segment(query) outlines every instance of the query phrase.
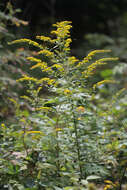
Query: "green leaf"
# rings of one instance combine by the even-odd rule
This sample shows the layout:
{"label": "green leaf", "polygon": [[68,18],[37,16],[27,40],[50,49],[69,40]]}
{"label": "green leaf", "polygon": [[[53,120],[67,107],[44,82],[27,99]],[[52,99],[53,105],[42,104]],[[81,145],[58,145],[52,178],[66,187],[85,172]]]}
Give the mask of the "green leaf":
{"label": "green leaf", "polygon": [[101,177],[100,176],[92,175],[90,176],[89,176],[85,179],[87,180],[91,180],[100,179]]}

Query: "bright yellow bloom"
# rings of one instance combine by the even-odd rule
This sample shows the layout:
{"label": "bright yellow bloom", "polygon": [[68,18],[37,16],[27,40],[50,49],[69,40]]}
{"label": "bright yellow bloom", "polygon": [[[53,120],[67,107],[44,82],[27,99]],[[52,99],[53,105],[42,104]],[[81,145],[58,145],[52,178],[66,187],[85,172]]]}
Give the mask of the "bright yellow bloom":
{"label": "bright yellow bloom", "polygon": [[70,32],[70,30],[72,26],[70,24],[72,23],[69,21],[65,21],[61,22],[58,22],[55,24],[52,25],[58,29],[56,30],[51,31],[51,34],[55,34],[57,37],[61,39],[62,38],[63,39],[69,36]]}
{"label": "bright yellow bloom", "polygon": [[21,43],[25,42],[23,43],[29,43],[27,44],[32,45],[41,49],[43,48],[40,44],[36,42],[29,39],[24,39],[26,38],[23,39],[15,40],[9,43],[10,44]]}
{"label": "bright yellow bloom", "polygon": [[39,110],[48,111],[52,109],[49,107],[39,107],[34,109],[37,111],[41,111]]}
{"label": "bright yellow bloom", "polygon": [[112,80],[103,80],[95,84],[94,85],[93,87],[94,89],[98,86],[100,86],[106,83],[109,83],[107,84],[112,83],[116,83],[116,81]]}
{"label": "bright yellow bloom", "polygon": [[72,56],[73,57],[69,57],[68,60],[69,64],[73,64],[79,61],[76,57]]}
{"label": "bright yellow bloom", "polygon": [[112,185],[106,185],[104,188],[104,190],[108,190],[112,188]]}
{"label": "bright yellow bloom", "polygon": [[38,84],[41,84],[45,82],[49,85],[52,85],[54,83],[54,79],[51,79],[47,77],[43,78],[37,81]]}
{"label": "bright yellow bloom", "polygon": [[28,131],[25,133],[30,134],[44,134],[40,131]]}
{"label": "bright yellow bloom", "polygon": [[113,182],[109,180],[105,180],[104,182],[109,184],[113,184]]}
{"label": "bright yellow bloom", "polygon": [[36,36],[36,38],[41,40],[45,42],[51,42],[52,44],[53,40],[49,37],[43,36]]}
{"label": "bright yellow bloom", "polygon": [[76,111],[80,112],[84,112],[85,110],[86,109],[82,106],[80,106],[76,108]]}
{"label": "bright yellow bloom", "polygon": [[15,80],[18,82],[21,81],[19,82],[25,81],[29,81],[38,82],[38,79],[34,78],[35,77],[30,77],[26,75],[23,75],[23,77],[18,79],[19,80]]}
{"label": "bright yellow bloom", "polygon": [[5,128],[5,124],[3,122],[1,125],[2,128]]}
{"label": "bright yellow bloom", "polygon": [[87,70],[86,70],[82,73],[85,74],[85,77],[88,77],[93,74],[95,70],[97,67],[98,66],[104,65],[108,63],[104,61],[114,61],[118,60],[118,58],[114,58],[110,57],[112,58],[103,58],[96,61],[87,67]]}
{"label": "bright yellow bloom", "polygon": [[54,53],[48,50],[45,49],[40,51],[39,50],[38,54],[43,54],[48,57],[52,57],[54,54]]}
{"label": "bright yellow bloom", "polygon": [[16,105],[17,105],[17,102],[12,98],[7,98]]}
{"label": "bright yellow bloom", "polygon": [[71,50],[70,49],[70,44],[72,41],[72,39],[71,38],[67,38],[65,41],[64,45],[64,49],[62,50],[67,51]]}
{"label": "bright yellow bloom", "polygon": [[64,129],[60,128],[56,128],[55,131],[62,131]]}
{"label": "bright yellow bloom", "polygon": [[71,93],[72,92],[68,89],[65,89],[64,91],[64,95],[65,93],[66,95]]}
{"label": "bright yellow bloom", "polygon": [[52,67],[52,68],[56,68],[60,71],[64,71],[64,69],[62,65],[58,64],[54,64]]}
{"label": "bright yellow bloom", "polygon": [[[111,50],[95,50],[90,52],[81,62],[79,62],[79,64],[77,65],[77,67],[81,66],[82,64],[87,63],[91,60],[95,54],[98,54],[98,53],[108,53],[108,52],[111,52]],[[104,59],[107,59],[107,58],[104,58]],[[104,61],[104,60],[103,61]],[[106,61],[106,60],[105,61]]]}
{"label": "bright yellow bloom", "polygon": [[27,57],[27,60],[29,60],[33,62],[38,62],[36,63],[41,62],[41,60],[34,57]]}

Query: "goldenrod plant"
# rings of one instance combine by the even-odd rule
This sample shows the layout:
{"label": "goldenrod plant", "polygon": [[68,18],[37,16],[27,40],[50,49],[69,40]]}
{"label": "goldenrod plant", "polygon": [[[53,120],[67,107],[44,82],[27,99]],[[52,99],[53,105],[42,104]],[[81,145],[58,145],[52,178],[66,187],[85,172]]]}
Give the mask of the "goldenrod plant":
{"label": "goldenrod plant", "polygon": [[[92,78],[98,67],[101,67],[109,62],[118,60],[118,58],[106,57],[97,59],[93,57],[97,54],[110,53],[110,50],[95,50],[91,52],[84,58],[80,60],[74,56],[71,56],[71,50],[70,45],[72,41],[70,34],[70,30],[72,27],[71,22],[67,21],[63,21],[52,25],[55,29],[51,31],[50,37],[44,36],[37,36],[37,42],[27,39],[15,40],[9,44],[24,43],[37,47],[37,50],[35,56],[26,58],[32,63],[30,70],[34,70],[37,77],[25,74],[22,75],[17,81],[22,83],[26,89],[26,93],[21,97],[22,101],[26,101],[29,106],[28,108],[22,108],[15,100],[10,99],[15,106],[17,122],[9,127],[8,127],[3,124],[1,125],[2,135],[3,152],[8,149],[9,158],[7,155],[8,162],[3,158],[2,162],[7,169],[3,171],[4,175],[1,176],[1,182],[4,178],[5,183],[1,184],[9,184],[9,186],[15,189],[28,189],[63,190],[85,190],[96,189],[95,185],[88,182],[103,182],[104,179],[110,177],[110,169],[106,166],[107,162],[104,151],[108,143],[104,141],[102,144],[103,137],[107,138],[105,130],[106,122],[106,116],[100,113],[101,109],[103,113],[102,103],[97,109],[93,103],[96,99],[97,91],[99,87],[105,84],[114,85],[115,81],[113,79],[100,81],[95,84],[91,83]],[[14,145],[7,146],[9,145],[4,144],[6,138],[10,139],[9,143]],[[9,177],[5,179],[5,175]],[[101,129],[102,122],[103,124]]]}

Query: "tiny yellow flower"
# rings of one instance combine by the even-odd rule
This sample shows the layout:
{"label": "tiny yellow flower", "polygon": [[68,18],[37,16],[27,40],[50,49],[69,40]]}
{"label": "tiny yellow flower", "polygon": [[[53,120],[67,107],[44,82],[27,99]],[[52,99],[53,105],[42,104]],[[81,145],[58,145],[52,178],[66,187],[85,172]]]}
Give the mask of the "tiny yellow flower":
{"label": "tiny yellow flower", "polygon": [[76,111],[80,112],[84,112],[85,110],[86,109],[82,106],[80,106],[76,108]]}
{"label": "tiny yellow flower", "polygon": [[3,122],[1,125],[2,128],[5,128],[5,124]]}
{"label": "tiny yellow flower", "polygon": [[65,93],[66,95],[71,93],[72,92],[68,89],[65,89],[64,91],[64,95]]}

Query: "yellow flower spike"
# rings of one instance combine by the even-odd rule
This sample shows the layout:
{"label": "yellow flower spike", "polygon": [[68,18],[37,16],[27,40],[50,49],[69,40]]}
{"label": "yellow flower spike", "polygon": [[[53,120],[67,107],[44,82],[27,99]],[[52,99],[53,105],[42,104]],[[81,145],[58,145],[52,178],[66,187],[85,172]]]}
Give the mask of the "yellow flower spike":
{"label": "yellow flower spike", "polygon": [[89,60],[93,58],[92,57],[96,54],[101,53],[107,53],[112,51],[110,50],[96,50],[92,51],[88,54],[86,58]]}
{"label": "yellow flower spike", "polygon": [[103,80],[93,85],[93,89],[94,89],[98,86],[100,86],[107,83],[109,84],[113,84],[117,82],[114,80]]}
{"label": "yellow flower spike", "polygon": [[39,93],[41,91],[42,87],[41,85],[39,88],[38,86],[37,93]]}
{"label": "yellow flower spike", "polygon": [[116,58],[111,58],[113,57],[109,58],[103,58],[96,61],[90,65],[88,66],[86,71],[82,72],[82,74],[85,74],[85,77],[88,77],[94,73],[95,69],[99,66],[107,64],[108,63],[104,61],[114,61],[118,60],[117,56]]}
{"label": "yellow flower spike", "polygon": [[55,131],[62,131],[64,129],[60,128],[56,128]]}
{"label": "yellow flower spike", "polygon": [[54,55],[54,53],[48,50],[45,49],[40,51],[39,50],[38,54],[43,54],[48,57],[53,57]]}
{"label": "yellow flower spike", "polygon": [[29,43],[27,44],[32,45],[41,49],[44,47],[42,46],[38,43],[29,39],[24,39],[26,38],[23,39],[15,40],[11,42],[8,43],[9,45],[19,43]]}
{"label": "yellow flower spike", "polygon": [[47,63],[45,62],[40,62],[34,65],[30,68],[31,70],[36,68],[40,68],[44,70],[48,68]]}
{"label": "yellow flower spike", "polygon": [[37,39],[41,40],[45,42],[49,42],[53,43],[53,41],[50,37],[42,36],[44,35],[40,36],[36,36],[36,40]]}
{"label": "yellow flower spike", "polygon": [[68,58],[68,62],[69,64],[73,64],[79,61],[76,57],[73,56]]}
{"label": "yellow flower spike", "polygon": [[112,84],[110,83],[116,83],[116,81],[112,80],[103,80],[93,85],[93,89],[95,89],[97,87],[107,83],[110,84],[108,83]]}
{"label": "yellow flower spike", "polygon": [[81,112],[85,112],[85,108],[82,106],[80,106],[76,108],[76,111]]}
{"label": "yellow flower spike", "polygon": [[41,62],[41,60],[34,57],[27,57],[27,60],[34,62],[38,62],[36,63]]}
{"label": "yellow flower spike", "polygon": [[33,77],[30,77],[26,75],[23,75],[23,77],[18,79],[19,80],[15,80],[18,82],[27,81],[39,82],[37,81],[39,80]]}
{"label": "yellow flower spike", "polygon": [[51,110],[51,108],[49,107],[39,107],[34,109],[37,111],[41,111],[40,110],[46,111],[46,112]]}
{"label": "yellow flower spike", "polygon": [[108,190],[112,188],[112,185],[106,185],[104,188],[104,190]]}
{"label": "yellow flower spike", "polygon": [[104,182],[109,184],[113,184],[113,182],[109,180],[105,180]]}
{"label": "yellow flower spike", "polygon": [[40,131],[27,131],[26,134],[43,134],[44,136],[44,133]]}
{"label": "yellow flower spike", "polygon": [[[80,62],[79,63],[77,66],[78,67],[82,65],[82,64],[89,63],[89,62],[93,57],[95,54],[102,53],[107,53],[112,51],[110,50],[96,50],[92,51]],[[96,61],[97,64],[97,62],[100,63],[98,62],[111,61],[118,60],[118,58],[103,58],[101,59]]]}
{"label": "yellow flower spike", "polygon": [[71,23],[70,21],[65,21],[61,22],[58,22],[55,24],[52,25],[58,29],[51,31],[51,34],[55,34],[57,37],[61,39],[62,38],[63,39],[69,36],[70,36],[70,29],[72,28]]}
{"label": "yellow flower spike", "polygon": [[63,50],[65,51],[69,51],[70,49],[70,44],[72,41],[72,39],[71,38],[67,38],[65,41],[65,42]]}
{"label": "yellow flower spike", "polygon": [[12,98],[7,98],[12,102],[13,102],[14,105],[17,105],[17,102]]}
{"label": "yellow flower spike", "polygon": [[46,77],[44,78],[43,78],[37,81],[38,84],[43,84],[41,83],[45,82],[50,85],[52,85],[53,84],[55,80],[53,79],[51,79]]}
{"label": "yellow flower spike", "polygon": [[54,68],[56,68],[61,71],[64,71],[64,68],[59,64],[55,64],[51,67]]}

